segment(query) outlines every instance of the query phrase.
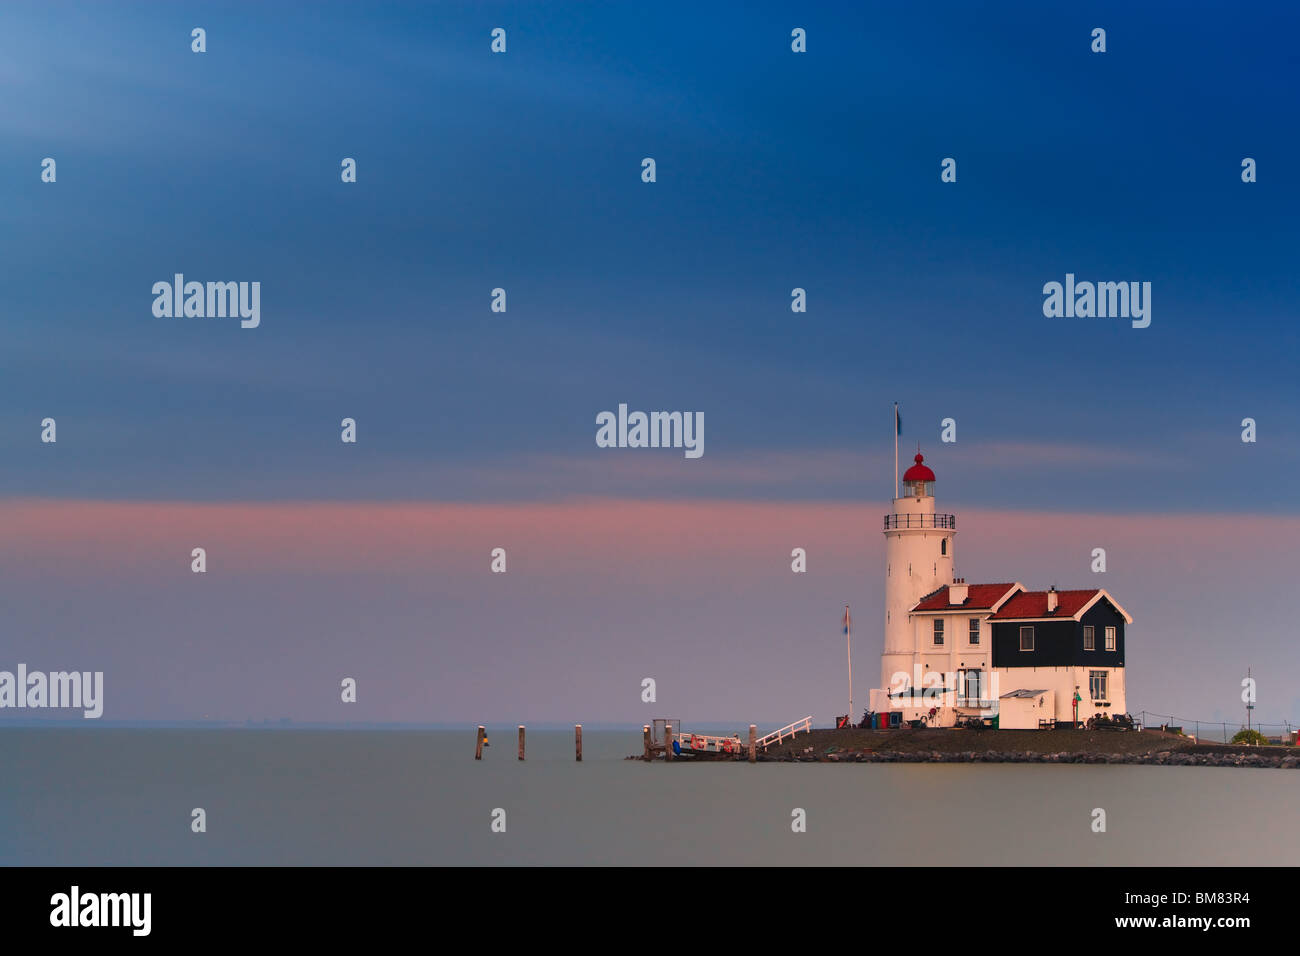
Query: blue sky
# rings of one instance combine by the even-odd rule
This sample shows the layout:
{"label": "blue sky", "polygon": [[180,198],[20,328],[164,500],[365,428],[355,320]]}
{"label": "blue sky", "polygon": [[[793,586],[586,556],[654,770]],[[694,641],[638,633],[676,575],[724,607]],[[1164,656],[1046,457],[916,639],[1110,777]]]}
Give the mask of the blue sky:
{"label": "blue sky", "polygon": [[[904,462],[919,440],[937,467],[943,508],[1119,515],[1300,514],[1297,355],[1296,55],[1294,6],[967,4],[654,4],[4,4],[0,10],[0,497],[185,502],[313,501],[550,502],[576,498],[862,503],[862,527],[874,534],[892,488],[891,402],[902,402]],[[7,589],[25,645],[115,659],[94,628],[105,607],[151,608],[136,630],[118,633],[119,671],[171,653],[170,629],[194,607],[150,574],[112,585],[68,556],[68,581]],[[1154,588],[1171,616],[1145,624],[1152,656],[1180,649],[1202,614],[1176,591],[1255,581],[1247,630],[1263,642],[1256,670],[1295,667],[1278,626],[1277,571],[1295,562],[1273,535],[1253,555],[1266,575],[1229,556],[1113,588],[1131,610]],[[704,412],[705,457],[597,450],[595,416],[622,404]],[[179,271],[194,280],[262,282],[262,326],[242,331],[235,320],[154,318],[151,286]],[[1152,283],[1152,323],[1043,317],[1041,287],[1065,277]],[[291,679],[271,666],[265,693],[230,705],[165,698],[142,676],[131,716],[332,717],[309,698],[258,704]],[[1213,659],[1171,682],[1135,677],[1144,705],[1185,709],[1234,698],[1236,660]],[[849,601],[874,601],[878,543],[871,539],[839,575],[782,612],[802,621]],[[686,641],[732,628],[752,638],[774,611],[705,593],[673,625]],[[389,609],[391,673],[411,667],[417,584],[389,583],[369,595]],[[831,657],[822,675],[778,692],[785,664],[756,668],[752,693],[796,708],[840,679]],[[317,608],[312,634],[331,633],[321,679],[344,669],[357,627]],[[258,617],[237,622],[257,655],[259,620],[293,620],[283,587],[261,583]],[[52,624],[46,604],[71,583],[108,602]],[[1039,587],[1036,558],[984,568],[970,539],[971,572]],[[1085,541],[1052,541],[1063,586],[1086,586],[1071,574]],[[534,717],[565,720],[520,674],[501,699],[539,701]],[[374,719],[461,718],[468,703],[441,710],[374,710]],[[455,640],[479,618],[481,594],[443,584],[463,601]],[[583,600],[581,576],[547,593],[556,608]],[[463,647],[442,658],[448,676],[479,665]],[[515,635],[539,617],[523,605],[508,611]],[[171,666],[191,667],[211,643],[197,640]],[[359,444],[338,442],[342,417],[358,420]],[[939,446],[939,423],[957,419],[958,444]],[[57,445],[37,440],[45,416],[58,419]],[[287,642],[272,651],[291,669],[303,649]],[[358,183],[340,183],[342,157],[358,160]],[[489,31],[508,30],[508,53],[491,54]],[[489,311],[490,289],[507,289],[508,313]],[[606,594],[608,620],[619,620],[629,599]],[[807,29],[808,53],[790,52],[791,28]],[[807,289],[808,313],[790,312],[791,288]],[[39,181],[44,156],[58,160],[58,183]],[[1258,420],[1258,443],[1240,442],[1242,418]],[[940,183],[942,158],[958,160],[958,182]],[[1107,53],[1090,53],[1090,30],[1107,29]],[[189,51],[194,26],[206,28],[208,53]],[[1257,159],[1259,182],[1242,184],[1240,162]],[[657,183],[640,182],[645,156],[657,159]],[[11,547],[0,563],[21,570],[28,557]],[[590,717],[621,717],[612,698]]]}
{"label": "blue sky", "polygon": [[[585,4],[287,5],[87,6],[53,18],[44,6],[6,5],[0,116],[5,315],[1,361],[3,493],[247,499],[280,494],[272,473],[307,497],[476,497],[449,473],[444,492],[399,479],[408,466],[506,465],[523,453],[594,457],[594,413],[618,405],[705,410],[712,457],[887,446],[890,401],[904,402],[906,440],[935,444],[941,417],[958,418],[960,442],[1097,446],[1096,468],[1045,474],[1051,493],[973,473],[962,485],[973,504],[1129,508],[1128,483],[1168,473],[1106,452],[1142,450],[1182,465],[1145,509],[1296,509],[1296,185],[1287,165],[1297,149],[1289,42],[1298,17],[1265,7],[1239,19],[1214,8],[1072,11],[1031,5],[821,6],[814,14],[772,3],[734,12]],[[196,279],[260,279],[264,325],[248,332],[222,321],[154,319],[149,287],[179,270]],[[1040,286],[1065,274],[1153,282],[1153,325],[1136,331],[1120,320],[1044,319]],[[336,421],[359,419],[372,487],[337,460]],[[60,458],[30,454],[34,423],[49,413],[61,421]],[[1246,468],[1271,475],[1249,504],[1232,498]],[[806,486],[796,497],[849,497],[852,482]],[[705,493],[684,466],[668,493]],[[1259,420],[1259,445],[1240,445],[1240,419]],[[509,313],[488,312],[489,289],[507,288]],[[358,159],[359,183],[339,183],[341,157]],[[208,54],[189,52],[191,26],[208,29]],[[809,53],[789,52],[791,26],[808,30]],[[1240,183],[1241,157],[1259,160],[1259,183]],[[1108,53],[1089,52],[1091,26],[1108,29]],[[508,53],[490,55],[488,32],[508,29]],[[38,181],[43,156],[58,159],[58,184]],[[939,160],[957,158],[958,183],[939,183]],[[658,183],[639,182],[641,157],[657,158]],[[792,287],[808,289],[809,312],[790,313]],[[566,493],[557,486],[519,488],[519,497]]]}

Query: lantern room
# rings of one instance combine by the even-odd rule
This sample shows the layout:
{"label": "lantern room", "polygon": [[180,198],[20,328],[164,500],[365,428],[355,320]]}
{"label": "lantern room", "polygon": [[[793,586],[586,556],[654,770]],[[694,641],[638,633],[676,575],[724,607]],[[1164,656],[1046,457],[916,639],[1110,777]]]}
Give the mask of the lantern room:
{"label": "lantern room", "polygon": [[903,477],[904,497],[925,497],[933,494],[932,484],[935,480],[935,476],[932,470],[924,464],[924,456],[918,451],[914,459],[915,464],[904,473]]}

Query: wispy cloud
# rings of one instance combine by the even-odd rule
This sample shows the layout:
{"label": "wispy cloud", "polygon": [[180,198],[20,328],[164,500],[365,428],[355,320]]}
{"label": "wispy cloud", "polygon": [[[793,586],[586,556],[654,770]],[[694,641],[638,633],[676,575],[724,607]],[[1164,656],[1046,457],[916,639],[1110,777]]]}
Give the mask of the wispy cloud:
{"label": "wispy cloud", "polygon": [[[486,496],[502,499],[563,499],[580,496],[688,497],[702,495],[742,499],[749,497],[777,497],[787,500],[836,498],[888,498],[892,488],[893,450],[850,451],[814,448],[783,451],[710,452],[700,459],[688,460],[671,451],[596,452],[580,456],[526,454],[484,465],[445,465],[430,469],[440,480],[430,488],[470,483]],[[1058,443],[996,442],[938,446],[942,450],[927,457],[939,470],[960,468],[963,478],[1008,473],[1048,476],[1062,469],[1085,466],[1094,474],[1122,468],[1169,468],[1185,466],[1192,460],[1167,450],[1155,453],[1111,446]],[[911,464],[911,455],[900,449],[900,472]]]}

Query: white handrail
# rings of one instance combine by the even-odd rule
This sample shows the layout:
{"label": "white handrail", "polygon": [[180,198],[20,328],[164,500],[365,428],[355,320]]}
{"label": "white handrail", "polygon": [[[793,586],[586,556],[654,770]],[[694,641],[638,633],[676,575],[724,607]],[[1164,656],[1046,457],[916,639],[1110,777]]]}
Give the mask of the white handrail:
{"label": "white handrail", "polygon": [[756,741],[756,747],[764,748],[773,742],[780,743],[788,736],[792,738],[801,730],[811,733],[812,716],[810,715],[801,720],[793,722],[780,729],[765,736]]}

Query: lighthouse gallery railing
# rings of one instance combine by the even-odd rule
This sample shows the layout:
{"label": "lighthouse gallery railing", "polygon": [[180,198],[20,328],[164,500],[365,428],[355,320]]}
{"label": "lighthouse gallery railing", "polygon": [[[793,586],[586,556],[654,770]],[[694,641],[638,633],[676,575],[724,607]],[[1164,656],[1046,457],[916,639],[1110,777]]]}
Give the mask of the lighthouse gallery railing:
{"label": "lighthouse gallery railing", "polygon": [[955,529],[956,525],[955,515],[949,514],[891,514],[884,516],[884,530],[916,528]]}

